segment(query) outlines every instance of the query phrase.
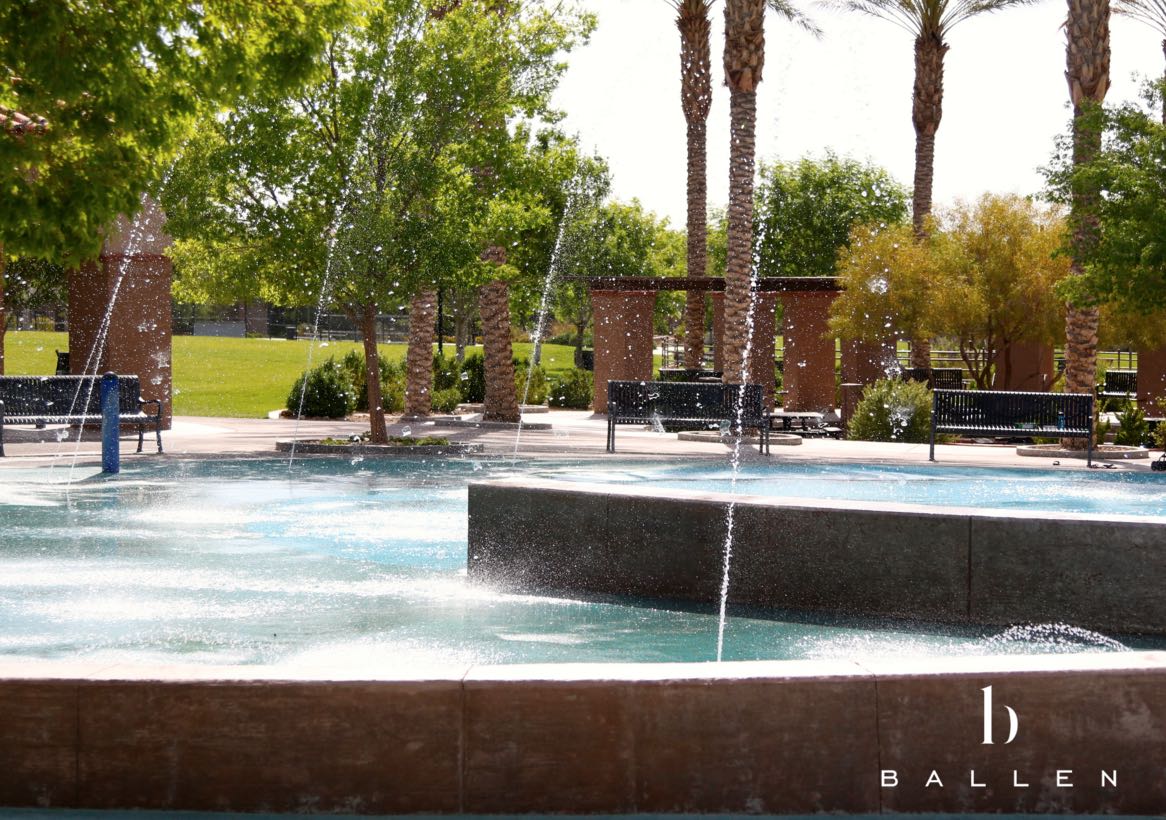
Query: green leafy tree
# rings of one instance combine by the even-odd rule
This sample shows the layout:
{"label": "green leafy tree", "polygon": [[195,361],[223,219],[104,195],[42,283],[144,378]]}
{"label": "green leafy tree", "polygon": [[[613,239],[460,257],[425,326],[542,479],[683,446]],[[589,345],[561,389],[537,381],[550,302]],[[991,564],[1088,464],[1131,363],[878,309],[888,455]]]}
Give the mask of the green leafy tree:
{"label": "green leafy tree", "polygon": [[[292,98],[280,94],[242,108],[199,137],[180,165],[165,201],[174,235],[217,246],[230,245],[235,253],[203,255],[210,267],[189,274],[228,282],[254,276],[248,260],[266,259],[258,274],[264,287],[292,302],[313,303],[321,295],[348,311],[363,329],[373,439],[380,441],[386,436],[376,373],[375,319],[378,305],[416,298],[432,318],[436,286],[443,281],[472,287],[488,278],[478,252],[492,242],[508,247],[547,218],[547,209],[511,188],[512,157],[526,151],[506,125],[513,119],[529,119],[544,109],[560,69],[553,56],[571,43],[587,19],[534,5],[502,14],[490,3],[472,2],[438,12],[419,0],[396,0],[329,39],[317,80]],[[428,341],[422,366],[409,366],[407,397],[429,392],[432,375]]]}
{"label": "green leafy tree", "polygon": [[[944,286],[935,275],[933,255],[934,239],[917,242],[911,225],[897,224],[888,226],[859,226],[852,231],[850,245],[840,252],[837,271],[843,290],[831,306],[830,331],[843,339],[871,343],[881,343],[889,337],[901,340],[932,334],[935,329],[932,295]],[[940,267],[941,272],[951,268]]]}
{"label": "green leafy tree", "polygon": [[[558,318],[574,326],[577,357],[581,354],[585,332],[593,317],[587,277],[668,276],[684,276],[686,255],[684,235],[669,228],[666,220],[646,211],[637,199],[629,203],[612,202],[575,209],[564,231],[559,267],[562,275],[555,293],[555,308]],[[657,299],[658,308],[663,307],[674,320],[678,320],[684,301],[681,297],[672,301]]]}
{"label": "green leafy tree", "polygon": [[979,388],[991,388],[994,354],[998,352],[1003,372],[996,373],[997,382],[1009,383],[1012,345],[1022,342],[1054,344],[1064,338],[1063,304],[1055,288],[1068,274],[1068,258],[1058,253],[1067,229],[1059,214],[1038,208],[1031,200],[1015,196],[985,195],[972,205],[962,203],[943,216],[942,229],[930,247],[938,286],[931,289],[930,323],[935,333],[958,340],[960,355]]}
{"label": "green leafy tree", "polygon": [[[286,88],[298,82],[310,68],[327,32],[352,12],[349,0],[205,0],[199,3],[177,3],[166,0],[113,0],[86,3],[15,0],[0,5],[0,113],[22,112],[47,121],[41,132],[20,138],[0,137],[0,327],[3,323],[4,264],[9,256],[38,258],[69,265],[97,256],[102,231],[119,213],[134,214],[140,197],[178,150],[195,124],[255,89]],[[0,346],[0,369],[3,373],[3,350]]]}
{"label": "green leafy tree", "polygon": [[1074,162],[1074,138],[1062,137],[1052,164],[1046,171],[1051,199],[1069,205],[1084,192],[1103,191],[1104,196],[1090,198],[1094,239],[1079,248],[1080,271],[1062,285],[1062,293],[1072,304],[1087,306],[1111,304],[1118,313],[1149,314],[1166,308],[1166,129],[1151,111],[1162,93],[1156,87],[1147,89],[1145,107],[1132,103],[1106,109],[1094,107],[1083,113],[1079,130],[1104,134],[1104,143],[1088,162]]}
{"label": "green leafy tree", "polygon": [[755,216],[759,264],[765,275],[798,276],[834,276],[839,251],[848,244],[852,228],[857,225],[888,225],[904,221],[907,216],[907,191],[884,170],[871,164],[841,158],[829,153],[820,160],[805,158],[795,163],[762,164]]}

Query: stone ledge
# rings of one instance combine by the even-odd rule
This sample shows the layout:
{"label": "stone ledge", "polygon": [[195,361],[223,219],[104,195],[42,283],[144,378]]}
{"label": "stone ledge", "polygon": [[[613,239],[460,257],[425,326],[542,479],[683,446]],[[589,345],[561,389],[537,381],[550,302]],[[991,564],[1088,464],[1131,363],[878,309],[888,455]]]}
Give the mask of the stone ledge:
{"label": "stone ledge", "polygon": [[[321,444],[316,441],[295,441],[295,453],[302,455],[365,456],[379,457],[385,456],[431,457],[484,453],[484,445],[471,443],[453,443],[449,445],[381,445],[365,443],[330,445]],[[283,453],[291,452],[293,444],[292,440],[281,440],[276,442],[276,451]]]}

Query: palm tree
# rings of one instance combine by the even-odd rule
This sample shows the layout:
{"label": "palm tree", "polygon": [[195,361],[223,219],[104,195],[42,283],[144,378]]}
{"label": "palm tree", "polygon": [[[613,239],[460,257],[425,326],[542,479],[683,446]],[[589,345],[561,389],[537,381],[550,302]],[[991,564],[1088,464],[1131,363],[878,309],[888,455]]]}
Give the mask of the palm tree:
{"label": "palm tree", "polygon": [[[877,17],[895,23],[914,37],[915,71],[912,115],[916,138],[913,202],[913,221],[916,237],[922,239],[928,232],[927,223],[932,207],[935,138],[942,116],[944,58],[948,50],[947,37],[954,25],[981,13],[998,11],[1009,7],[1030,4],[1036,0],[842,0],[837,4],[843,8]],[[924,338],[912,341],[912,366],[930,368],[930,342]]]}
{"label": "palm tree", "polygon": [[818,32],[812,23],[785,0],[726,0],[724,65],[726,82],[730,90],[730,167],[727,254],[725,279],[724,380],[728,383],[743,381],[748,365],[747,356],[753,265],[752,242],[753,198],[755,166],[756,90],[762,79],[764,63],[764,15],[767,7],[812,32]]}
{"label": "palm tree", "polygon": [[[1073,165],[1088,163],[1100,150],[1102,134],[1084,115],[1090,110],[1102,104],[1109,84],[1110,47],[1109,42],[1110,0],[1068,0],[1066,77],[1074,110],[1073,131]],[[1098,336],[1099,313],[1097,307],[1082,307],[1069,303],[1066,315],[1066,391],[1072,393],[1088,393],[1094,389]],[[1074,189],[1070,216],[1072,259],[1069,275],[1083,275],[1083,261],[1092,245],[1097,241],[1098,223],[1092,207],[1098,193]]]}
{"label": "palm tree", "polygon": [[[681,53],[682,107],[687,125],[687,276],[692,277],[705,277],[707,269],[707,120],[712,99],[710,45],[711,18],[710,13],[714,0],[668,0],[677,10],[676,24],[681,34]],[[685,317],[685,368],[699,369],[703,358],[703,340],[705,313],[704,291],[688,290]]]}
{"label": "palm tree", "polygon": [[[1164,55],[1166,55],[1166,0],[1116,0],[1113,7],[1114,12],[1139,21],[1152,28],[1163,37],[1162,44]],[[1163,124],[1166,124],[1166,100],[1164,100],[1162,115]]]}
{"label": "palm tree", "polygon": [[751,298],[753,194],[755,166],[756,90],[762,79],[764,63],[764,24],[765,0],[726,0],[724,66],[727,84],[730,90],[730,167],[724,327],[725,353],[723,360],[724,379],[727,383],[742,382],[748,366],[747,353],[748,324]]}

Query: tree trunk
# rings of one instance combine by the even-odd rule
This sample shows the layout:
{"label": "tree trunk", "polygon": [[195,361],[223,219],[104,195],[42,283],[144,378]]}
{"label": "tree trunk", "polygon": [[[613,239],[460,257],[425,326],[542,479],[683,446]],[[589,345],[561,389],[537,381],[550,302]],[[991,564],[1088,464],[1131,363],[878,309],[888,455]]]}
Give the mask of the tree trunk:
{"label": "tree trunk", "polygon": [[727,383],[736,383],[747,379],[752,294],[751,289],[753,269],[752,242],[753,192],[755,165],[756,89],[762,78],[764,63],[764,30],[765,0],[726,0],[724,64],[726,83],[730,90],[730,165],[727,256],[725,280],[723,380]]}
{"label": "tree trunk", "polygon": [[450,309],[452,310],[455,326],[455,350],[456,359],[459,364],[464,361],[466,348],[474,344],[473,331],[475,292],[456,290],[449,297]]}
{"label": "tree trunk", "polygon": [[[922,241],[928,234],[927,221],[932,212],[935,137],[942,117],[944,59],[948,47],[937,34],[924,34],[915,40],[915,73],[913,103],[913,123],[916,134],[915,164],[912,209],[913,224],[916,237]],[[930,369],[930,340],[921,336],[912,339],[911,366]]]}
{"label": "tree trunk", "polygon": [[[707,269],[707,121],[711,100],[711,57],[709,5],[703,0],[683,0],[678,6],[677,25],[681,35],[682,106],[687,124],[687,276],[692,277],[705,277]],[[705,307],[705,292],[691,289],[686,293],[685,326],[685,368],[700,369],[703,358]]]}
{"label": "tree trunk", "polygon": [[377,444],[387,444],[388,438],[384,410],[382,404],[382,394],[380,380],[379,355],[376,330],[377,310],[376,304],[371,303],[364,305],[361,317],[361,328],[364,350],[366,389],[370,419],[371,442]]}
{"label": "tree trunk", "polygon": [[436,291],[428,290],[415,295],[410,304],[410,329],[406,360],[406,387],[404,403],[404,414],[408,416],[430,416],[432,407],[433,363],[433,349],[436,309]]}
{"label": "tree trunk", "polygon": [[4,304],[5,288],[6,259],[2,244],[0,247],[0,376],[5,375],[5,341],[7,317]]}
{"label": "tree trunk", "polygon": [[[689,277],[705,277],[707,272],[707,162],[706,158],[707,124],[703,121],[688,123],[687,273]],[[698,370],[702,365],[705,316],[705,292],[700,290],[689,290],[686,294],[685,327],[685,368]]]}
{"label": "tree trunk", "polygon": [[576,334],[575,335],[575,346],[574,359],[575,367],[581,367],[582,363],[584,343],[584,336],[586,327],[586,323],[575,323]]}
{"label": "tree trunk", "polygon": [[[1067,65],[1066,76],[1074,109],[1073,134],[1073,163],[1078,165],[1090,162],[1101,148],[1101,133],[1086,122],[1083,116],[1088,108],[1102,104],[1108,87],[1110,58],[1109,29],[1110,8],[1108,0],[1069,0],[1067,23]],[[1065,390],[1070,393],[1092,393],[1095,383],[1098,336],[1098,308],[1069,304],[1066,309]],[[1098,240],[1099,227],[1094,207],[1098,192],[1076,188],[1073,192],[1070,215],[1072,258],[1069,275],[1083,276],[1087,257]],[[1063,439],[1062,446],[1083,449],[1086,443],[1078,439]]]}
{"label": "tree trunk", "polygon": [[515,377],[511,339],[508,287],[504,281],[493,281],[481,287],[479,297],[479,307],[482,323],[486,390],[483,419],[487,421],[519,422],[520,418],[520,409],[516,398]]}
{"label": "tree trunk", "polygon": [[747,344],[749,340],[752,296],[751,289],[753,266],[752,241],[753,197],[755,158],[756,93],[733,90],[731,94],[730,192],[729,196],[727,258],[725,275],[723,380],[727,383],[740,383],[748,378]]}

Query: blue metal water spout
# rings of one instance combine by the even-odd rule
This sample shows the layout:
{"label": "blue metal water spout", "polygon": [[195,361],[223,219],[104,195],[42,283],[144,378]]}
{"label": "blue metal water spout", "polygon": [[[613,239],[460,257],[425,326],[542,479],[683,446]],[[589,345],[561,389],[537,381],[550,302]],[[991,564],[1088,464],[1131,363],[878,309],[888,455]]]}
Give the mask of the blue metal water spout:
{"label": "blue metal water spout", "polygon": [[100,399],[102,415],[102,469],[104,474],[116,474],[120,472],[120,462],[119,439],[120,425],[119,416],[120,392],[118,376],[114,373],[110,372],[103,375],[100,386]]}

